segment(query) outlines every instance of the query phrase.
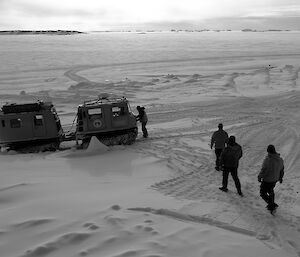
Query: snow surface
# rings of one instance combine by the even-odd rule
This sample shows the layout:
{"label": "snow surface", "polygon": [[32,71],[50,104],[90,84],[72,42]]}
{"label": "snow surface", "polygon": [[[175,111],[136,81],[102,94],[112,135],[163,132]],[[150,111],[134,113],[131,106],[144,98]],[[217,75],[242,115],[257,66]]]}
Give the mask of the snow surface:
{"label": "snow surface", "polygon": [[[164,63],[146,62],[144,66],[129,64],[120,65],[121,73],[128,75],[120,80],[112,75],[107,82],[100,80],[98,74],[107,72],[113,66],[94,65],[87,66],[79,59],[68,66],[50,65],[47,70],[38,68],[45,62],[27,71],[9,68],[3,66],[0,75],[2,101],[23,101],[40,98],[53,100],[63,124],[69,124],[73,121],[77,105],[88,97],[104,93],[125,95],[131,102],[133,112],[138,104],[145,105],[149,120],[149,139],[143,139],[140,132],[134,145],[106,147],[93,138],[87,150],[76,150],[74,141],[62,143],[62,151],[32,154],[21,154],[3,151],[0,156],[0,257],[67,257],[71,256],[138,257],[236,257],[272,256],[277,257],[300,256],[300,202],[299,198],[300,142],[300,84],[298,76],[300,69],[298,57],[290,52],[264,57],[243,56],[230,61],[220,58],[221,65],[210,61],[207,65],[193,60],[172,61]],[[229,193],[218,191],[222,178],[221,173],[214,170],[215,155],[209,146],[211,134],[222,121],[229,135],[235,135],[244,152],[239,171],[244,197],[237,196],[232,179],[229,177]],[[286,172],[283,183],[276,186],[276,202],[280,205],[275,216],[270,215],[265,208],[265,204],[259,195],[258,173],[266,152],[266,146],[273,143],[285,161]],[[48,77],[45,88],[41,89],[40,82],[44,76]],[[8,85],[19,92],[3,92]],[[37,89],[27,92],[28,84]],[[26,59],[20,51],[20,61]],[[60,83],[65,83],[65,87],[58,89]],[[27,76],[24,86],[19,84]],[[66,60],[57,58],[58,63]]]}

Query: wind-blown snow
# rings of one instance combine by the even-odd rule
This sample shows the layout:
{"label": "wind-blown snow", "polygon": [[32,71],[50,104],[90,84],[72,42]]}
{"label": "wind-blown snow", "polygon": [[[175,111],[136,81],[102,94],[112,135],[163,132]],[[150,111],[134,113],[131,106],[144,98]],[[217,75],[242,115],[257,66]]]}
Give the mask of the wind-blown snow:
{"label": "wind-blown snow", "polygon": [[[53,100],[64,127],[70,129],[77,107],[82,101],[104,93],[127,96],[134,112],[136,105],[145,105],[148,116],[149,139],[143,139],[140,132],[134,145],[106,147],[94,137],[86,150],[76,150],[74,142],[63,142],[63,150],[52,153],[22,154],[2,151],[0,157],[0,257],[80,256],[136,257],[263,256],[300,256],[300,203],[299,199],[300,159],[299,129],[300,125],[299,42],[299,34],[269,34],[269,38],[261,34],[237,34],[233,33],[166,35],[161,34],[109,35],[97,34],[71,37],[76,43],[67,38],[51,38],[50,50],[40,49],[40,45],[36,43],[36,49],[22,49],[24,42],[46,42],[49,38],[39,37],[10,38],[14,42],[8,46],[9,38],[0,38],[7,51],[3,54],[8,66],[1,64],[0,79],[1,101],[28,101],[34,99]],[[223,122],[225,130],[231,135],[235,135],[244,152],[239,171],[244,197],[237,196],[233,181],[229,177],[229,193],[224,193],[217,189],[221,185],[222,175],[214,169],[214,153],[209,146],[211,135],[219,122]],[[259,195],[258,173],[265,155],[267,145],[273,143],[285,161],[286,172],[283,183],[276,186],[276,202],[280,205],[275,216],[270,215],[265,208],[265,204]],[[107,44],[101,60],[97,64],[98,52],[88,53],[89,47],[102,43]],[[107,41],[117,45],[120,52],[114,56]],[[191,50],[179,48],[184,41],[189,42]],[[201,38],[210,44],[204,44],[203,49],[197,48]],[[71,48],[59,48],[61,43],[67,44]],[[153,40],[153,48],[145,48]],[[270,51],[267,44],[275,45]],[[282,35],[289,35],[290,39],[284,39]],[[166,47],[166,41],[174,45]],[[263,40],[255,45],[254,40]],[[130,42],[131,48],[123,42]],[[121,44],[127,51],[122,51]],[[164,39],[161,44],[159,37]]]}

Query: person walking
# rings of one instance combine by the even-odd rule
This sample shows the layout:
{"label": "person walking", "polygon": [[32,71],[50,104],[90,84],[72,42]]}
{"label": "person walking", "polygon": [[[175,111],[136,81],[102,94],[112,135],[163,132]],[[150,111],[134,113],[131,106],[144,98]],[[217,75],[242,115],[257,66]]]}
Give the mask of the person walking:
{"label": "person walking", "polygon": [[220,162],[221,168],[223,171],[222,187],[218,188],[226,193],[228,190],[227,186],[228,184],[228,179],[229,173],[230,173],[234,181],[237,191],[237,192],[240,196],[244,196],[241,190],[241,186],[240,181],[238,177],[238,171],[239,161],[243,154],[242,149],[240,145],[236,143],[236,140],[234,136],[230,136],[228,142],[227,146],[223,151],[221,154],[220,158]]}
{"label": "person walking", "polygon": [[220,123],[218,125],[218,130],[214,132],[211,138],[211,142],[210,146],[212,150],[213,146],[215,147],[215,150],[216,160],[215,168],[218,172],[220,169],[220,156],[228,140],[228,134],[227,132],[223,130],[223,125],[224,124]]}
{"label": "person walking", "polygon": [[266,208],[271,212],[272,215],[278,206],[275,202],[275,196],[274,189],[278,180],[281,184],[283,182],[284,170],[284,162],[279,153],[277,153],[274,145],[268,145],[267,150],[267,155],[264,160],[262,166],[261,170],[258,175],[258,181],[261,183],[260,188],[260,196],[267,204]]}
{"label": "person walking", "polygon": [[137,121],[140,121],[142,126],[143,137],[146,138],[148,137],[148,132],[146,127],[147,121],[148,123],[148,118],[146,113],[145,111],[145,107],[137,106],[136,109],[137,107],[138,115],[136,117]]}

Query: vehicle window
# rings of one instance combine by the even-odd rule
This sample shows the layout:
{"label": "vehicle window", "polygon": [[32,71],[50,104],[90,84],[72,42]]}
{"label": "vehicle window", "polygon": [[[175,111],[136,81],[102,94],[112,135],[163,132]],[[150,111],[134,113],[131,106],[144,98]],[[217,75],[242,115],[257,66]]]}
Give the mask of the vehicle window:
{"label": "vehicle window", "polygon": [[51,111],[53,114],[56,120],[60,119],[59,118],[56,110],[53,106],[51,109]]}
{"label": "vehicle window", "polygon": [[2,120],[2,127],[5,127],[5,120]]}
{"label": "vehicle window", "polygon": [[34,118],[34,125],[37,126],[43,126],[43,115],[35,115]]}
{"label": "vehicle window", "polygon": [[51,111],[52,113],[57,114],[57,112],[54,106],[53,108],[52,106]]}
{"label": "vehicle window", "polygon": [[21,126],[21,119],[12,119],[11,118],[10,123],[11,128],[20,128]]}
{"label": "vehicle window", "polygon": [[114,106],[116,107],[112,107],[112,109],[113,117],[117,117],[125,115],[125,109],[124,107],[120,107]]}
{"label": "vehicle window", "polygon": [[88,109],[88,112],[89,116],[94,115],[98,115],[102,116],[102,109],[100,108],[96,108],[94,109]]}

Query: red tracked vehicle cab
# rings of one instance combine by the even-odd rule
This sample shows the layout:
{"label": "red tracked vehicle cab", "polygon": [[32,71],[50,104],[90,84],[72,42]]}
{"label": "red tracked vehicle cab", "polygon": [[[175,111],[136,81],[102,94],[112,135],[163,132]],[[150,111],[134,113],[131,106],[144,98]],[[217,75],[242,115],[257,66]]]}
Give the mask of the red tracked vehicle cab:
{"label": "red tracked vehicle cab", "polygon": [[85,102],[83,104],[78,106],[76,130],[76,141],[82,140],[83,144],[88,143],[92,136],[96,136],[104,145],[128,145],[134,143],[138,133],[137,122],[135,117],[130,108],[127,98],[111,98],[105,97]]}

